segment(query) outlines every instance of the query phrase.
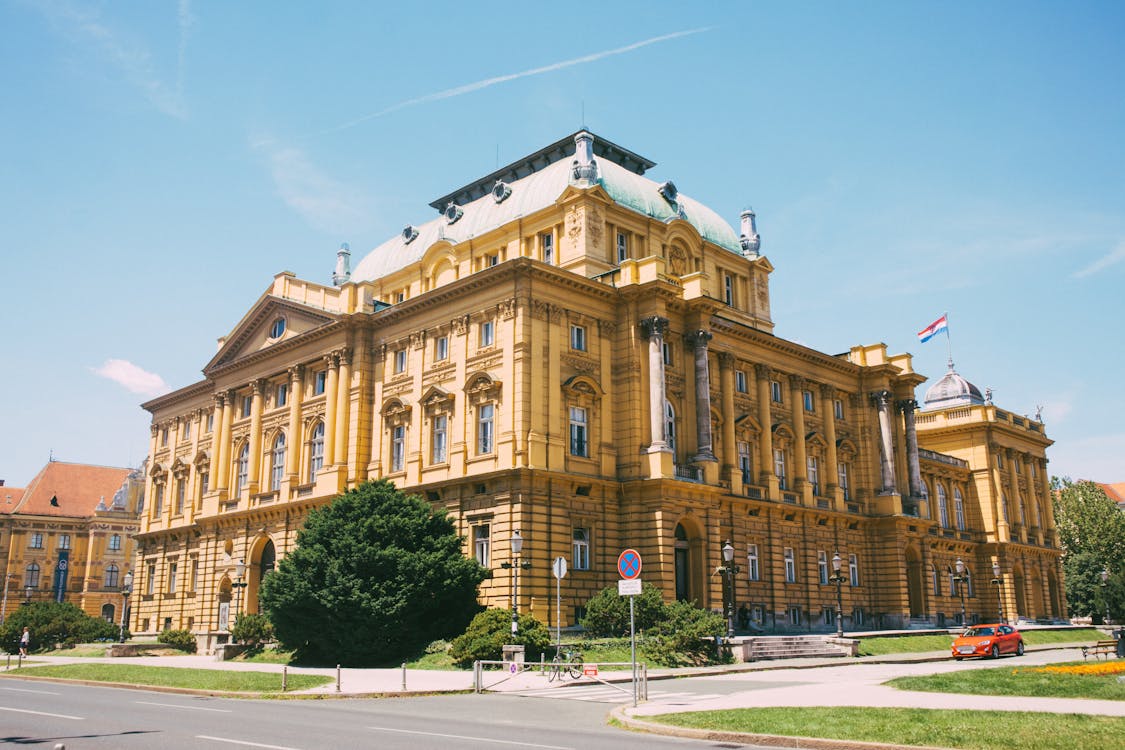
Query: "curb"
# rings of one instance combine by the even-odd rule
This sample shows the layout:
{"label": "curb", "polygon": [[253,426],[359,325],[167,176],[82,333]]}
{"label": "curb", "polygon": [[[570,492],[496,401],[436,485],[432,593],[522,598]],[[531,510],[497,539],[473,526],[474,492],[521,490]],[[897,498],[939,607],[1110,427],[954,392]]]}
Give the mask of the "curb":
{"label": "curb", "polygon": [[799,748],[803,750],[951,750],[934,746],[902,745],[873,742],[751,733],[728,732],[680,727],[638,719],[627,715],[627,707],[619,706],[610,712],[610,718],[624,728],[632,731],[660,735],[728,743],[751,744],[767,747],[788,748]]}

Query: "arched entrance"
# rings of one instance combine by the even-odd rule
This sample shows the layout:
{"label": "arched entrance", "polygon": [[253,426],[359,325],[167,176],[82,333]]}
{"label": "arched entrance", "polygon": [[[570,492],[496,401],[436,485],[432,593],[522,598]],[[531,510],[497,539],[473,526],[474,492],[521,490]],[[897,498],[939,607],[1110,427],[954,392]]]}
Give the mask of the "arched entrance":
{"label": "arched entrance", "polygon": [[1017,620],[1022,616],[1027,616],[1030,614],[1027,609],[1026,593],[1025,586],[1025,578],[1021,568],[1016,568],[1013,572],[1013,582],[1016,610],[1014,619]]}
{"label": "arched entrance", "polygon": [[267,540],[266,544],[262,548],[258,562],[254,565],[254,574],[256,595],[254,598],[254,604],[255,612],[261,612],[260,600],[261,590],[261,584],[267,575],[275,569],[276,563],[276,553],[275,546],[272,540]]}
{"label": "arched entrance", "polygon": [[224,576],[219,585],[219,594],[217,598],[216,626],[216,630],[223,631],[228,631],[233,623],[231,610],[232,602],[232,584],[229,577]]}
{"label": "arched entrance", "polygon": [[1049,604],[1051,608],[1050,616],[1057,618],[1063,616],[1064,610],[1060,602],[1058,585],[1057,580],[1053,572],[1049,572],[1047,576]]}
{"label": "arched entrance", "polygon": [[690,545],[686,531],[681,523],[675,527],[674,557],[675,577],[675,593],[677,601],[692,601],[691,580]]}
{"label": "arched entrance", "polygon": [[111,603],[105,603],[101,608],[101,618],[111,623],[116,622],[115,617],[115,605]]}
{"label": "arched entrance", "polygon": [[1039,575],[1038,571],[1033,570],[1030,575],[1029,581],[1030,585],[1032,611],[1028,613],[1031,617],[1037,618],[1041,618],[1046,616],[1043,598],[1043,587],[1042,580]]}
{"label": "arched entrance", "polygon": [[924,617],[924,605],[923,594],[924,588],[922,560],[918,552],[914,547],[907,547],[906,552],[906,577],[908,604],[911,617]]}

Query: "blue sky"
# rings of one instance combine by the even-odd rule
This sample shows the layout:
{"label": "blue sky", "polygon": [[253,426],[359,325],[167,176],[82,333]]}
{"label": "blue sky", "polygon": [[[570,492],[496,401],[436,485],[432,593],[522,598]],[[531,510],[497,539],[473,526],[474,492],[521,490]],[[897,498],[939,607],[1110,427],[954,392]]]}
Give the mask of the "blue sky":
{"label": "blue sky", "polygon": [[730,3],[472,4],[109,2],[0,0],[0,254],[5,302],[0,328],[8,365],[0,369],[0,478],[22,487],[48,459],[134,466],[148,451],[148,418],[138,404],[161,390],[195,383],[216,345],[282,269],[328,283],[339,242],[350,242],[354,261],[406,224],[431,219],[430,200],[579,128],[588,128],[657,162],[649,174],[712,206],[736,225],[739,210],[752,204],[774,272],[771,285],[776,334],[831,353],[876,341],[915,355],[915,368],[935,380],[945,371],[945,339],[919,344],[914,333],[948,310],[956,368],[1005,408],[1024,415],[1043,407],[1052,473],[1108,481],[1125,480],[1125,391],[1119,385],[1125,266],[1125,50],[1125,7],[1117,3]]}

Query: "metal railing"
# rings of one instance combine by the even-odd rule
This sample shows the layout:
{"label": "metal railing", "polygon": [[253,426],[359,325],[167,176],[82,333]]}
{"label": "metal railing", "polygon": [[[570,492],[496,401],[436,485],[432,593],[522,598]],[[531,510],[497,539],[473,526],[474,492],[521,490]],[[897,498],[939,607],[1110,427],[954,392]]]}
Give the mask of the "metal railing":
{"label": "metal railing", "polygon": [[[478,660],[473,663],[473,689],[475,693],[489,691],[506,682],[528,672],[537,672],[545,678],[549,671],[560,666],[554,662],[546,660],[525,662],[492,660]],[[572,680],[576,684],[590,684],[599,683],[631,696],[637,701],[648,700],[647,663],[637,662],[631,679],[627,682],[612,682],[600,675],[603,668],[623,668],[610,670],[611,674],[627,676],[634,666],[633,662],[600,662],[584,664],[583,675]],[[490,681],[489,676],[496,678]]]}

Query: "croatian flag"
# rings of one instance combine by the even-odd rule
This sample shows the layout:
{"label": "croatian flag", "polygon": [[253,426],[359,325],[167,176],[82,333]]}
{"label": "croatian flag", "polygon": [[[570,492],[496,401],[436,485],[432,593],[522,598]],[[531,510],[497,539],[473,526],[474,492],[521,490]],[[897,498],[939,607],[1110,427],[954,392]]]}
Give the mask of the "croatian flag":
{"label": "croatian flag", "polygon": [[924,343],[938,334],[948,329],[947,320],[947,316],[944,315],[932,323],[917,334],[920,342]]}

